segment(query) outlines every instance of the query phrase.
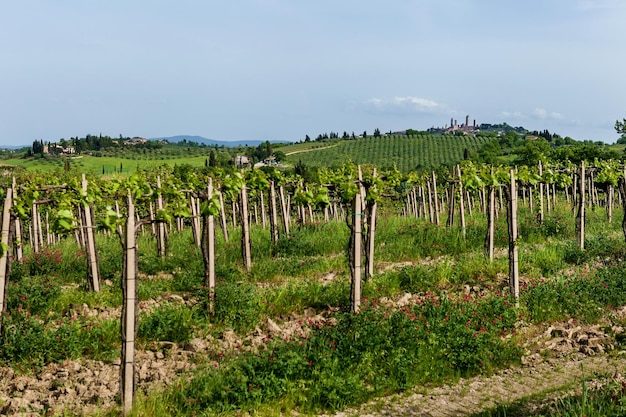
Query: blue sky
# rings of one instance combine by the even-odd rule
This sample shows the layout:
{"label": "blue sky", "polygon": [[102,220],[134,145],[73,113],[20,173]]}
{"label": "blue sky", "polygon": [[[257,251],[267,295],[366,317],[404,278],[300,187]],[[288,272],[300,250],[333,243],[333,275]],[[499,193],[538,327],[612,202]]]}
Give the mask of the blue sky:
{"label": "blue sky", "polygon": [[626,41],[626,3],[622,0],[391,0],[387,1],[353,0],[220,0],[6,0],[0,14],[0,145],[30,144],[35,139],[50,141],[89,134],[157,137],[184,134],[224,140],[253,139],[296,140],[326,132],[420,129],[446,125],[451,117],[463,122],[467,113],[479,123],[507,123],[532,129],[545,129],[578,139],[600,140],[611,143],[618,138],[612,125],[626,116],[625,47]]}

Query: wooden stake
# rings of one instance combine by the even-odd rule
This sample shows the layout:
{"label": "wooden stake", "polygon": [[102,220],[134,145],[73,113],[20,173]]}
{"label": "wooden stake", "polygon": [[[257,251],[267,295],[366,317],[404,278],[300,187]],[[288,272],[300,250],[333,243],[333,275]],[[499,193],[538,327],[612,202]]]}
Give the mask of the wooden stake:
{"label": "wooden stake", "polygon": [[586,196],[585,187],[585,162],[581,161],[580,175],[579,200],[578,209],[576,219],[576,227],[577,237],[578,243],[580,250],[584,250],[585,246],[585,200]]}
{"label": "wooden stake", "polygon": [[242,254],[245,268],[249,273],[252,267],[251,254],[250,234],[249,229],[250,228],[248,206],[247,188],[245,184],[241,190],[240,198],[241,204],[241,214],[242,236]]}
{"label": "wooden stake", "polygon": [[[85,202],[83,206],[83,212],[85,227],[84,232],[86,239],[86,246],[85,246],[88,263],[88,275],[90,288],[95,292],[100,292],[100,277],[95,240],[93,223],[91,207],[89,203]],[[88,186],[85,174],[82,174],[82,192],[86,195]]]}
{"label": "wooden stake", "polygon": [[[205,268],[205,276],[204,285],[209,289],[209,312],[214,315],[215,284],[215,230],[214,215],[203,216],[203,234],[202,245]],[[212,178],[209,178],[207,188],[207,201],[211,201],[213,194]]]}
{"label": "wooden stake", "polygon": [[279,238],[278,216],[276,202],[276,193],[274,181],[270,181],[270,192],[269,196],[270,202],[269,200],[270,212],[270,229],[271,239],[273,243],[278,242]]}
{"label": "wooden stake", "polygon": [[288,205],[285,198],[284,188],[281,184],[279,187],[279,195],[283,221],[285,236],[287,239],[290,235],[290,231],[289,227],[290,219]]}
{"label": "wooden stake", "polygon": [[362,208],[361,204],[362,202],[360,193],[356,194],[354,202],[353,225],[353,263],[352,274],[351,297],[351,312],[356,313],[359,311],[361,302],[361,262],[362,240]]}
{"label": "wooden stake", "polygon": [[[9,277],[7,273],[10,268],[10,249],[2,251],[0,259],[0,317],[0,335],[3,334],[3,330],[2,326],[3,322],[3,314],[6,310],[7,304],[6,300],[7,296],[8,282]],[[11,215],[10,211],[13,205],[12,194],[12,188],[6,188],[6,195],[3,208],[2,217],[0,241],[4,248],[9,248],[9,234]]]}
{"label": "wooden stake", "polygon": [[[21,261],[23,258],[23,242],[22,225],[21,220],[17,215],[14,220],[15,226],[15,256],[18,261]],[[17,194],[16,180],[13,176],[12,184],[13,206],[17,204],[16,202]]]}
{"label": "wooden stake", "polygon": [[518,305],[519,295],[519,272],[518,255],[517,240],[518,236],[517,219],[517,191],[514,171],[510,169],[510,195],[508,207],[509,242],[509,282],[511,293]]}
{"label": "wooden stake", "polygon": [[[165,258],[167,250],[167,236],[166,225],[163,220],[159,220],[157,224],[157,251],[160,258]],[[157,212],[164,209],[164,204],[162,195],[161,190],[161,184],[160,177],[157,175]]]}
{"label": "wooden stake", "polygon": [[462,235],[465,239],[466,235],[466,223],[465,219],[464,198],[464,194],[463,190],[461,170],[459,165],[457,165],[457,170],[459,182],[459,192],[460,200],[459,204],[460,210],[460,216]]}
{"label": "wooden stake", "polygon": [[228,242],[229,238],[227,220],[225,209],[224,201],[222,193],[219,193],[220,215],[221,227],[222,229],[225,242]]}
{"label": "wooden stake", "polygon": [[126,227],[126,235],[124,251],[124,273],[122,289],[124,301],[121,319],[122,329],[122,352],[121,375],[121,399],[123,416],[128,414],[132,411],[135,382],[135,347],[137,316],[137,288],[136,284],[137,266],[136,245],[135,212],[134,206],[130,192],[128,194],[128,217]]}
{"label": "wooden stake", "polygon": [[434,205],[435,215],[435,225],[439,225],[440,221],[439,214],[439,205],[437,187],[436,175],[434,171],[432,172],[433,184]]}

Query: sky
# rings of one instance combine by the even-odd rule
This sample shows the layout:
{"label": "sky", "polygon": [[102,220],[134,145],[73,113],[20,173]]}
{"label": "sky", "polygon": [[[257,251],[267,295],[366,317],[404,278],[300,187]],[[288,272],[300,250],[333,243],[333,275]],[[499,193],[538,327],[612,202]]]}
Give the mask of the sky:
{"label": "sky", "polygon": [[622,0],[314,0],[3,0],[0,22],[0,145],[30,145],[34,140],[55,141],[88,134],[153,138],[180,135],[196,135],[219,140],[302,140],[325,132],[354,133],[444,127],[453,118],[464,123],[466,114],[479,123],[507,123],[533,130],[546,130],[579,140],[616,142],[615,121],[626,117],[626,56],[623,52],[626,40],[626,2]]}

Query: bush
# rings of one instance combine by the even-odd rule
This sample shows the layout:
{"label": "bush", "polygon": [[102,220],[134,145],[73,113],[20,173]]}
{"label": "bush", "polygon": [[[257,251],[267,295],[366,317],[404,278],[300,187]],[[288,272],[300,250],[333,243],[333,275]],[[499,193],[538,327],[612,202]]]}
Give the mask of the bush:
{"label": "bush", "polygon": [[13,281],[9,281],[9,288],[7,296],[7,310],[12,311],[19,309],[29,311],[34,315],[45,315],[54,301],[60,296],[61,292],[60,286],[48,276],[25,276],[19,282]]}

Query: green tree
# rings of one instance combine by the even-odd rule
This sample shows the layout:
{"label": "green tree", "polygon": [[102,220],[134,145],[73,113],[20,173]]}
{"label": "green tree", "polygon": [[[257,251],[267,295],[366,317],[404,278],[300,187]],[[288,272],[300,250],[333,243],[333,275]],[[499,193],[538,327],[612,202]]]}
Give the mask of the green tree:
{"label": "green tree", "polygon": [[287,155],[282,151],[275,151],[273,155],[274,155],[276,162],[282,162],[286,160],[287,159]]}
{"label": "green tree", "polygon": [[517,163],[530,166],[538,164],[539,160],[545,162],[548,154],[550,150],[550,146],[547,140],[542,137],[540,137],[534,140],[527,140],[524,146],[519,150],[518,155]]}
{"label": "green tree", "polygon": [[617,142],[618,143],[622,144],[626,144],[626,118],[624,118],[621,122],[617,119],[614,127],[617,133],[621,135]]}
{"label": "green tree", "polygon": [[216,167],[218,165],[217,162],[216,154],[214,150],[211,150],[209,155],[208,166],[212,167]]}

